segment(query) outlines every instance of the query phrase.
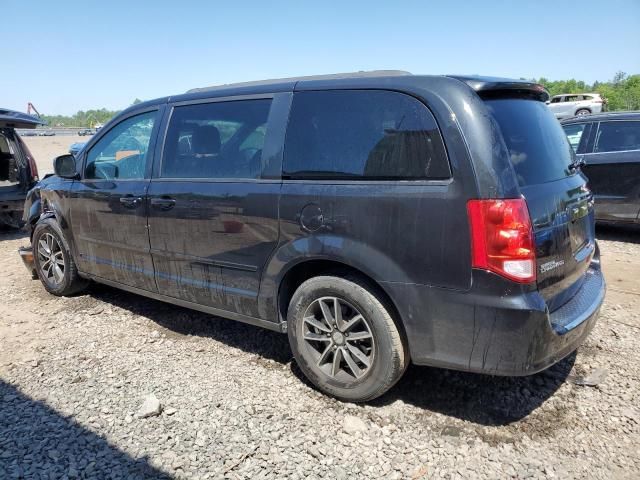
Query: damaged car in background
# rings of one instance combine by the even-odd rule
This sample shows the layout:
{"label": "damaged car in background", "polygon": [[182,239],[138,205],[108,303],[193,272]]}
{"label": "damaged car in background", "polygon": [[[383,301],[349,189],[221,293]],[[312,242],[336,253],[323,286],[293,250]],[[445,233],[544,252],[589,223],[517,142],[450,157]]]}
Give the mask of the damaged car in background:
{"label": "damaged car in background", "polygon": [[0,226],[7,226],[19,229],[22,225],[22,218],[24,202],[28,191],[38,182],[38,173],[35,161],[29,150],[18,134],[15,129],[34,129],[45,122],[36,117],[12,110],[0,109]]}

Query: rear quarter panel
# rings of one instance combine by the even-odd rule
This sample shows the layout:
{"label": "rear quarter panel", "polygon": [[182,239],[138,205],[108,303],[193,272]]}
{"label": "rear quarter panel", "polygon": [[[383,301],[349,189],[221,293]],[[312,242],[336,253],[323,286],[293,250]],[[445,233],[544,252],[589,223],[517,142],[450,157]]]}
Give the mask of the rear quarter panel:
{"label": "rear quarter panel", "polygon": [[[285,180],[282,185],[280,204],[280,242],[264,273],[260,293],[260,315],[274,321],[277,316],[276,298],[280,282],[289,269],[304,260],[325,259],[347,264],[365,273],[386,288],[389,284],[426,285],[448,290],[468,290],[471,285],[470,241],[466,205],[467,199],[482,196],[507,196],[516,194],[517,188],[514,175],[499,161],[506,161],[505,147],[480,98],[463,83],[453,79],[439,78],[433,80],[436,88],[426,88],[419,77],[407,77],[396,81],[393,89],[414,96],[427,105],[436,119],[444,140],[452,172],[452,179],[444,181],[375,181]],[[321,212],[322,222],[315,231],[309,231],[301,226],[301,217],[305,210]],[[365,81],[345,82],[343,88],[372,88]],[[479,159],[475,166],[471,166],[470,153]],[[319,85],[309,84],[307,89],[316,89]]]}

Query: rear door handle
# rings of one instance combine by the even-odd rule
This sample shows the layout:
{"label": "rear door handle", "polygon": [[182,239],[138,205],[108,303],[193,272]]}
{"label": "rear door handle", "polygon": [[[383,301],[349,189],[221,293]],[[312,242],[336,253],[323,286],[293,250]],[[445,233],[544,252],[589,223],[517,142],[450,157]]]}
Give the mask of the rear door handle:
{"label": "rear door handle", "polygon": [[141,203],[143,198],[139,197],[129,196],[124,196],[126,197],[121,197],[119,200],[121,204],[127,208],[137,208]]}
{"label": "rear door handle", "polygon": [[169,210],[173,208],[175,206],[176,202],[174,199],[170,198],[152,198],[151,201],[151,206],[158,209],[163,210]]}

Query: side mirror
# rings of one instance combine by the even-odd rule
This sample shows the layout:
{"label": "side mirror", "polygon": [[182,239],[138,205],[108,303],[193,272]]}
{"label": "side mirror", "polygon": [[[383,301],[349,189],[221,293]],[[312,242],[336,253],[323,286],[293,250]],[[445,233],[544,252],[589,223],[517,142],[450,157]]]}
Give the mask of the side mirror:
{"label": "side mirror", "polygon": [[62,178],[71,179],[76,179],[80,177],[76,169],[76,164],[74,155],[69,154],[65,154],[59,156],[55,158],[53,162],[54,166],[54,171],[56,175]]}

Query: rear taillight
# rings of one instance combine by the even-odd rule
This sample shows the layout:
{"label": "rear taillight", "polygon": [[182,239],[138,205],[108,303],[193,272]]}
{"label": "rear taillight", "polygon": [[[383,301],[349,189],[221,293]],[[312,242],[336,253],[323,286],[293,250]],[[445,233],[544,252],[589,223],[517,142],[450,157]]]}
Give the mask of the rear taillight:
{"label": "rear taillight", "polygon": [[521,199],[503,199],[469,200],[467,206],[471,232],[472,250],[472,267],[488,270],[520,283],[530,283],[536,281],[536,269],[534,241],[531,222],[525,200]]}

